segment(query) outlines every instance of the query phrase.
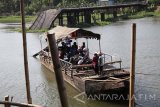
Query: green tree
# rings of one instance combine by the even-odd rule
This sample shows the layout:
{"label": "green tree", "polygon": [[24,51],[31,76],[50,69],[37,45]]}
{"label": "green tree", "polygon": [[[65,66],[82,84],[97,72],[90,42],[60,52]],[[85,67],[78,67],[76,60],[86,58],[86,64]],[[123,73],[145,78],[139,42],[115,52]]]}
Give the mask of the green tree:
{"label": "green tree", "polygon": [[48,6],[49,6],[49,0],[32,0],[29,4],[28,2],[28,6],[27,4],[25,9],[26,11],[26,13],[30,15],[31,14],[35,14],[37,12],[42,10]]}
{"label": "green tree", "polygon": [[155,4],[156,4],[160,3],[160,0],[148,0],[148,2]]}

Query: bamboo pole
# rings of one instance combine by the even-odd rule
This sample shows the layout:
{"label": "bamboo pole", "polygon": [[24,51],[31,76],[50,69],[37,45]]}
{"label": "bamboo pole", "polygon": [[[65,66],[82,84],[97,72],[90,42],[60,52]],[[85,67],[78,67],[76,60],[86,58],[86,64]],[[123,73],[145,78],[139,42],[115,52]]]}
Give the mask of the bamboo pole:
{"label": "bamboo pole", "polygon": [[[9,95],[5,96],[5,101],[8,102],[9,100],[9,96],[7,96]],[[8,104],[4,104],[4,107],[10,107],[10,105]]]}
{"label": "bamboo pole", "polygon": [[24,7],[24,0],[21,0],[20,2],[20,6],[22,21],[22,29],[23,43],[23,47],[24,57],[24,61],[25,75],[26,84],[27,98],[28,103],[31,104],[32,102],[30,91],[30,87],[29,76],[28,64],[27,53],[27,46],[26,35],[25,22]]}
{"label": "bamboo pole", "polygon": [[61,103],[62,107],[68,107],[68,103],[67,98],[66,89],[64,85],[64,82],[62,73],[60,65],[59,57],[58,56],[58,52],[56,44],[55,35],[53,34],[47,34],[48,39],[49,43],[50,50],[53,64],[54,66],[53,68],[55,72],[57,84],[60,98]]}
{"label": "bamboo pole", "polygon": [[132,35],[131,39],[132,37],[131,42],[131,62],[130,67],[131,65],[130,74],[130,88],[129,103],[129,107],[134,107],[134,99],[135,101],[134,96],[134,90],[135,76],[135,63],[136,49],[136,25],[134,22],[132,25]]}

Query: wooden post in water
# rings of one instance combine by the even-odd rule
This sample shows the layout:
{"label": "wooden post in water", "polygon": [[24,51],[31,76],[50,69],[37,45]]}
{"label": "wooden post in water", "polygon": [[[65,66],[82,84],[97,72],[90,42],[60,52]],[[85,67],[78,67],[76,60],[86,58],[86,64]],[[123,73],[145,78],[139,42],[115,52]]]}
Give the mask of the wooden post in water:
{"label": "wooden post in water", "polygon": [[134,99],[135,101],[134,96],[134,90],[135,76],[135,63],[136,49],[136,25],[137,24],[133,23],[132,28],[132,32],[131,47],[131,61],[130,68],[131,66],[130,71],[130,88],[129,103],[129,107],[134,107]]}
{"label": "wooden post in water", "polygon": [[[19,107],[42,107],[42,106],[30,104],[20,103],[13,102],[7,101],[0,101],[0,105],[3,104],[5,106],[4,107],[8,107],[6,106],[7,104],[8,106],[9,107],[14,107],[12,106],[16,107],[14,106]],[[1,107],[3,107],[3,106],[0,106]]]}
{"label": "wooden post in water", "polygon": [[29,76],[28,64],[27,53],[27,48],[26,33],[25,24],[24,9],[24,0],[20,0],[20,7],[22,19],[22,30],[23,42],[23,46],[24,58],[24,62],[25,74],[26,84],[27,98],[28,103],[31,104],[32,102],[30,91],[30,87]]}
{"label": "wooden post in water", "polygon": [[61,69],[60,64],[57,46],[56,47],[56,42],[54,34],[47,34],[48,39],[49,43],[50,50],[53,64],[53,70],[54,68],[57,83],[59,94],[62,107],[68,107],[68,103],[67,98],[66,89],[64,85],[64,82],[62,73]]}
{"label": "wooden post in water", "polygon": [[[5,96],[5,101],[8,102],[9,102],[9,96],[7,96],[9,95]],[[4,104],[4,107],[10,107],[10,105],[8,104]]]}

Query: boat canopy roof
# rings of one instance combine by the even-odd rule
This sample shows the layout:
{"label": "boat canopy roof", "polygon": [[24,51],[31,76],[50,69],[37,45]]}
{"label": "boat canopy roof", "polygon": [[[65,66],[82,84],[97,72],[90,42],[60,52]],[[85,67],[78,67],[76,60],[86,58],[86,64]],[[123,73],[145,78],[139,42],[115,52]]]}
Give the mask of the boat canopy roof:
{"label": "boat canopy roof", "polygon": [[55,39],[56,37],[57,42],[59,42],[65,39],[66,38],[72,39],[83,38],[95,39],[99,40],[100,38],[100,34],[94,33],[90,31],[85,30],[80,28],[71,28],[59,26],[56,27],[50,30],[44,34],[42,35],[46,35],[47,33],[50,34],[55,34]]}

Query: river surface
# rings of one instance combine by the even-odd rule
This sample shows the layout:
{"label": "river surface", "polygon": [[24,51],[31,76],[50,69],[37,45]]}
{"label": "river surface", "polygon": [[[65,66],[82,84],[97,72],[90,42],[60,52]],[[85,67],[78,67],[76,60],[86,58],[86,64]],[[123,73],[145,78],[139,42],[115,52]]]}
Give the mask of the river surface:
{"label": "river surface", "polygon": [[[136,104],[137,107],[160,107],[160,101],[160,67],[159,65],[160,61],[160,18],[144,18],[142,19],[130,20],[117,22],[110,25],[87,28],[87,29],[101,34],[102,38],[101,43],[102,51],[106,53],[121,57],[123,63],[122,67],[129,70],[130,64],[130,49],[131,27],[131,23],[137,23],[137,39],[136,62],[135,92]],[[6,28],[12,27],[16,27],[20,25],[14,24],[0,24],[0,100],[3,100],[5,95],[14,96],[13,101],[20,102],[26,102],[25,80],[24,78],[23,55],[22,38],[21,33],[10,31]],[[60,107],[60,102],[54,73],[51,72],[39,63],[39,61],[31,56],[41,49],[39,39],[39,34],[33,33],[27,33],[28,51],[28,55],[30,78],[31,92],[33,103],[43,105],[50,107]],[[70,106],[71,107],[128,107],[127,103],[104,102],[98,101],[93,101],[86,99],[79,101],[73,97],[80,93],[66,83],[68,98]],[[98,45],[98,41],[94,40],[89,40],[89,47],[91,52],[95,52],[99,50]]]}

